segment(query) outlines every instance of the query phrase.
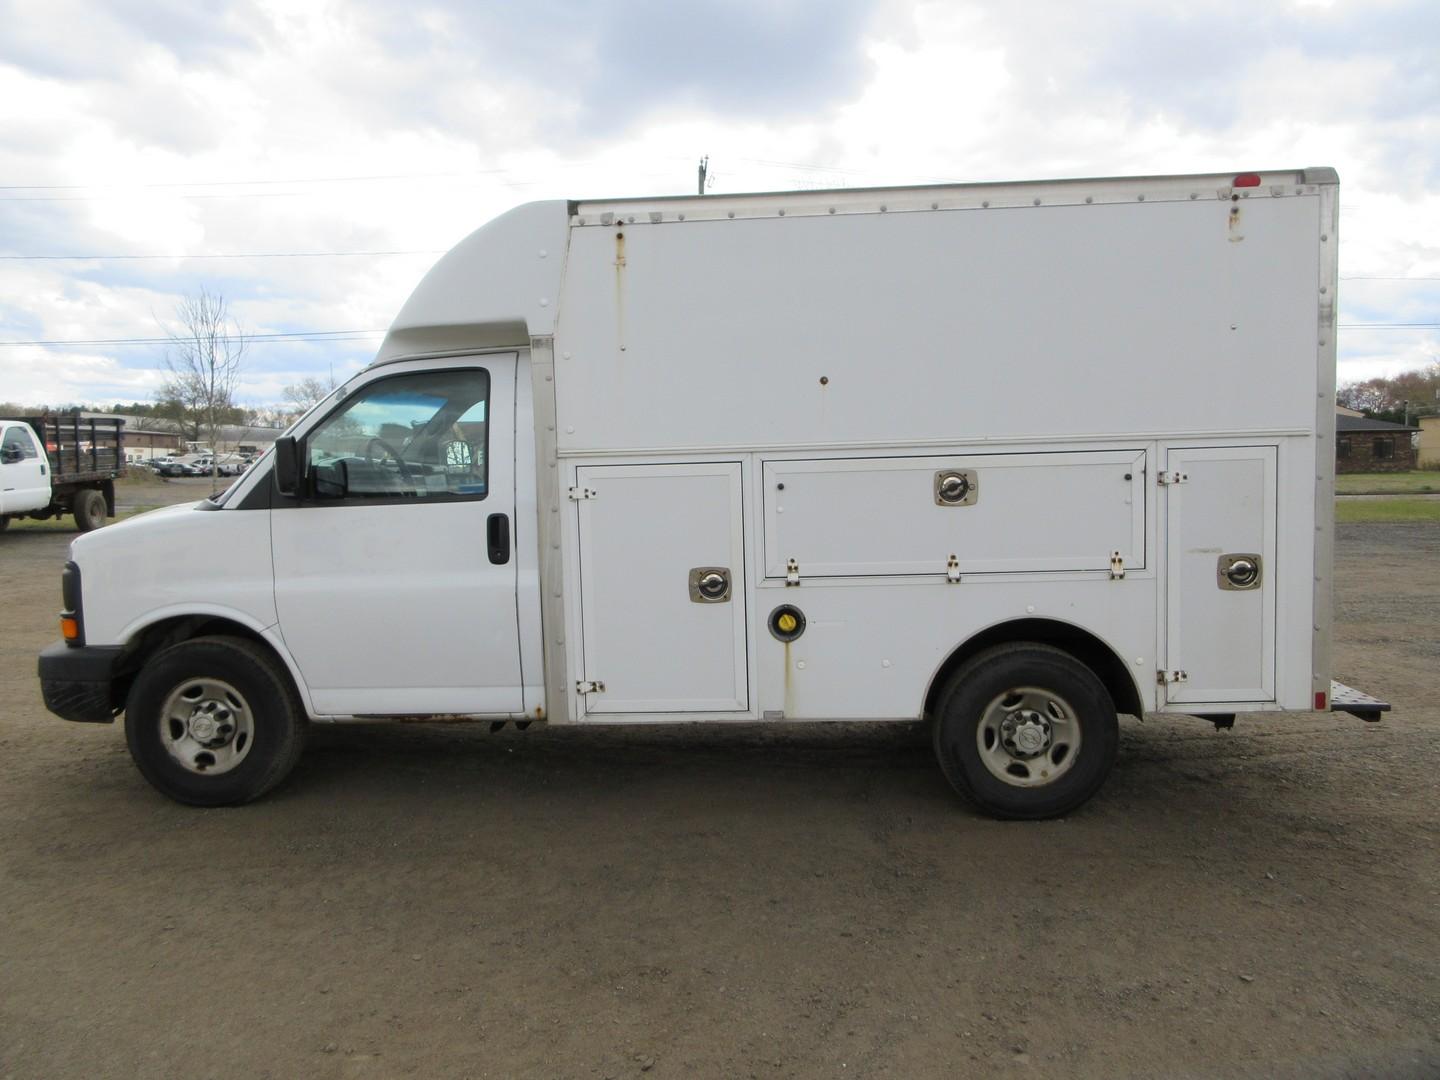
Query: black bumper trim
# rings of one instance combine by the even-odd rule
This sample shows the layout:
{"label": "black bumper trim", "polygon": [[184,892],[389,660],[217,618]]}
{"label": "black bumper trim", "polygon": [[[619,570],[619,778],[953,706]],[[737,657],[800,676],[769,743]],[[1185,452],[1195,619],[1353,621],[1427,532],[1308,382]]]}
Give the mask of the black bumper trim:
{"label": "black bumper trim", "polygon": [[72,647],[61,641],[47,648],[39,656],[38,669],[45,705],[54,714],[64,719],[77,722],[108,723],[114,720],[116,711],[112,706],[112,683],[114,669],[124,650],[119,646]]}

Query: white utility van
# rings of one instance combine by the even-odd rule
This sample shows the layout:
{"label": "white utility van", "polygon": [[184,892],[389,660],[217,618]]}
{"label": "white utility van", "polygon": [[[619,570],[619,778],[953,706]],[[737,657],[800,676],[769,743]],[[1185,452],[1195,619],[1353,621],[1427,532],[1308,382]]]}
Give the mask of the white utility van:
{"label": "white utility van", "polygon": [[992,814],[1035,818],[1070,811],[1099,789],[1117,754],[1117,714],[1201,714],[1227,725],[1236,713],[1341,708],[1375,718],[1387,705],[1331,685],[1330,654],[1337,179],[1329,168],[1260,173],[527,204],[480,228],[439,261],[399,313],[374,363],[309,411],[245,477],[211,501],[155,511],[75,541],[63,581],[70,640],[46,651],[39,666],[48,707],[66,719],[107,721],[124,710],[129,747],[144,776],[170,797],[199,805],[247,801],[280,782],[299,754],[306,722],[437,716],[566,724],[930,720],[940,766],[956,789]]}

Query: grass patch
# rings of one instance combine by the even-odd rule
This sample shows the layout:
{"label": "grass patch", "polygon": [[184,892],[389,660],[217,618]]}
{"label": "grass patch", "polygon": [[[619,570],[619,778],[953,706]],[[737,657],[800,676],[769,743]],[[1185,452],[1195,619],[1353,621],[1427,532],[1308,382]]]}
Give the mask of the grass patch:
{"label": "grass patch", "polygon": [[1440,472],[1429,470],[1418,470],[1409,472],[1391,473],[1368,473],[1336,474],[1336,493],[1341,494],[1400,494],[1440,492]]}
{"label": "grass patch", "polygon": [[1440,499],[1395,498],[1370,500],[1336,500],[1335,521],[1342,523],[1429,522],[1440,522]]}
{"label": "grass patch", "polygon": [[130,466],[125,474],[116,480],[116,484],[127,488],[138,487],[163,487],[166,481],[147,468],[140,466]]}
{"label": "grass patch", "polygon": [[[5,532],[33,531],[81,534],[72,515],[68,514],[61,517],[42,520],[19,518],[12,519]],[[114,518],[107,518],[108,525],[143,512],[158,508],[158,506],[143,506],[121,509]]]}

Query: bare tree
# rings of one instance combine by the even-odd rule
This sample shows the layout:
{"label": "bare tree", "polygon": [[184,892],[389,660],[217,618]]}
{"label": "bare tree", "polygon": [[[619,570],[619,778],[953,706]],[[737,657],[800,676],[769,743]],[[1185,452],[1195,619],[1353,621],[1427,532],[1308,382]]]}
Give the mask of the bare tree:
{"label": "bare tree", "polygon": [[332,373],[326,380],[313,376],[307,376],[295,384],[288,385],[282,390],[287,403],[293,407],[294,415],[298,416],[323,399],[336,388],[336,382]]}
{"label": "bare tree", "polygon": [[223,295],[211,293],[202,287],[198,294],[185,296],[176,307],[176,326],[162,325],[170,343],[167,349],[166,366],[170,375],[157,394],[157,400],[174,405],[181,416],[183,425],[191,431],[207,433],[211,455],[212,490],[218,487],[219,426],[232,408],[233,395],[237,385],[247,344],[243,330],[233,318]]}

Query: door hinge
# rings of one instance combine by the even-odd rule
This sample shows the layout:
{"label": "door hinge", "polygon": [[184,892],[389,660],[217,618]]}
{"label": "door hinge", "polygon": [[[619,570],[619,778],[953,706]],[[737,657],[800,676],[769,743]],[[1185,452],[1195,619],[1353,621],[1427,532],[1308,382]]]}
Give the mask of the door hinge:
{"label": "door hinge", "polygon": [[597,497],[598,493],[594,490],[587,487],[579,486],[575,486],[568,489],[568,498],[572,501],[579,501],[593,499]]}
{"label": "door hinge", "polygon": [[1186,483],[1189,479],[1188,474],[1181,471],[1175,470],[1173,471],[1162,471],[1157,474],[1157,484],[1161,486]]}
{"label": "door hinge", "polygon": [[577,692],[581,694],[603,693],[605,690],[605,684],[601,681],[577,681],[576,686]]}
{"label": "door hinge", "polygon": [[1158,670],[1156,674],[1157,676],[1157,684],[1164,685],[1176,683],[1183,683],[1188,681],[1188,672],[1181,670],[1174,670],[1170,671]]}
{"label": "door hinge", "polygon": [[1122,554],[1118,551],[1113,551],[1110,560],[1110,568],[1109,575],[1111,580],[1119,580],[1125,578],[1125,570]]}
{"label": "door hinge", "polygon": [[800,569],[797,559],[791,558],[787,561],[786,570],[786,586],[800,586]]}

